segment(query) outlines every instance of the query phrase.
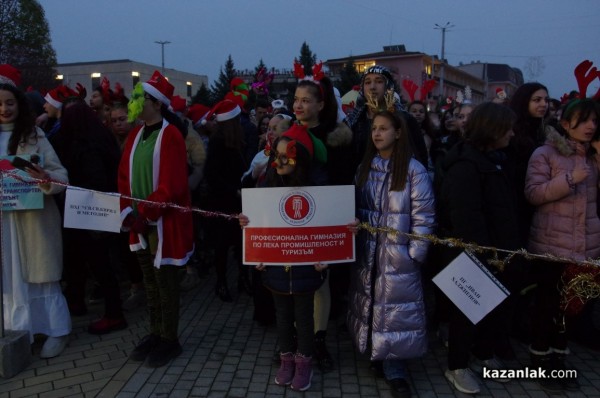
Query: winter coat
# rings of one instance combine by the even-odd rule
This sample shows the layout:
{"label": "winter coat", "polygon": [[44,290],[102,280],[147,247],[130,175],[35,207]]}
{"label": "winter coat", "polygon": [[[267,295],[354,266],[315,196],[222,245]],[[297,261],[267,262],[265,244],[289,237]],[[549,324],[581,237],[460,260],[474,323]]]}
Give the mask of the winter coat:
{"label": "winter coat", "polygon": [[[519,244],[516,205],[516,195],[512,181],[505,169],[506,155],[501,151],[482,152],[467,142],[458,142],[448,153],[443,162],[444,175],[441,188],[439,221],[440,229],[446,232],[447,236],[460,239],[464,242],[510,250],[518,249]],[[485,255],[481,255],[479,259],[485,260]]]}
{"label": "winter coat", "polygon": [[[348,325],[359,351],[364,353],[372,343],[371,360],[396,359],[418,357],[425,354],[427,347],[425,309],[421,281],[421,265],[425,260],[429,242],[411,239],[401,234],[371,233],[362,229],[358,236],[356,263],[353,268],[350,291],[351,295],[349,306]],[[376,155],[371,164],[371,170],[364,186],[357,189],[357,211],[359,220],[380,227],[389,227],[405,233],[426,234],[432,233],[435,225],[433,190],[426,169],[415,159],[410,160],[406,186],[403,191],[390,191],[391,178],[390,161]]]}
{"label": "winter coat", "polygon": [[[20,210],[15,212],[14,220],[16,225],[18,248],[22,269],[23,279],[30,283],[41,283],[58,281],[62,278],[63,258],[61,232],[61,217],[55,201],[53,195],[64,191],[66,187],[53,184],[46,190],[40,186],[44,194],[44,209],[30,210]],[[43,167],[52,180],[68,183],[67,171],[61,164],[54,150],[41,129],[36,128],[36,138],[18,146],[17,155],[40,153],[43,160]]]}
{"label": "winter coat", "polygon": [[328,185],[346,185],[351,184],[356,170],[350,166],[352,162],[352,154],[351,150],[352,136],[352,131],[345,123],[337,123],[334,129],[330,131],[322,125],[311,128],[310,132],[324,143],[327,150],[327,161],[323,168],[326,174]]}
{"label": "winter coat", "polygon": [[321,286],[325,279],[326,275],[326,271],[318,272],[313,265],[295,265],[293,266],[267,266],[261,275],[264,286],[274,293],[287,295],[313,293]]}
{"label": "winter coat", "polygon": [[[598,175],[598,162],[596,158],[587,154],[587,146],[567,139],[553,129],[548,131],[546,143],[534,151],[528,166],[525,187],[525,197],[536,207],[533,217],[529,239],[529,251],[540,254],[549,253],[555,255],[581,260],[589,258],[597,259],[600,255],[600,222],[597,211]],[[585,161],[590,169],[590,175],[572,189],[569,185],[566,175],[572,172],[576,163]]]}
{"label": "winter coat", "polygon": [[[164,203],[171,203],[186,207],[191,207],[190,191],[188,187],[187,174],[186,151],[184,140],[179,130],[164,120],[157,138],[153,154],[153,171],[152,179],[153,191],[148,197],[143,199]],[[159,269],[161,265],[176,265],[181,266],[186,264],[193,251],[193,233],[191,212],[184,212],[172,207],[159,207],[146,205],[138,203],[138,209],[139,217],[143,217],[156,223],[158,235],[158,247],[155,257],[154,266]],[[145,126],[139,126],[129,135],[119,167],[118,187],[121,194],[131,196],[131,175],[135,149],[143,136]],[[130,247],[133,252],[144,248],[143,236],[130,231]],[[133,211],[131,199],[121,197],[121,221]]]}
{"label": "winter coat", "polygon": [[188,178],[188,184],[191,191],[197,189],[203,177],[204,167],[206,159],[206,151],[201,136],[190,126],[188,126],[188,132],[185,138],[185,142],[187,154],[187,160],[190,171]]}

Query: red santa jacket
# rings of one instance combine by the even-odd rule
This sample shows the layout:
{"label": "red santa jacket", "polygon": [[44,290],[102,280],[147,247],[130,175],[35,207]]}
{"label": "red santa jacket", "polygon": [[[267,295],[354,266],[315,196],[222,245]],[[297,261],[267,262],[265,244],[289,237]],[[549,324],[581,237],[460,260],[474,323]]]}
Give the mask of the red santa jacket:
{"label": "red santa jacket", "polygon": [[[159,133],[153,153],[153,192],[146,198],[140,198],[152,201],[175,204],[189,208],[191,204],[187,175],[186,150],[183,137],[176,127],[163,120],[163,124]],[[192,213],[165,206],[157,207],[138,202],[138,215],[156,223],[158,235],[158,245],[155,257],[154,266],[158,268],[164,264],[184,266],[194,251]],[[131,196],[131,178],[133,159],[136,147],[143,135],[144,127],[140,126],[131,132],[126,143],[119,167],[118,185],[120,194]],[[130,231],[130,250],[135,251],[148,247],[142,235]],[[132,211],[132,199],[121,198],[121,221]]]}

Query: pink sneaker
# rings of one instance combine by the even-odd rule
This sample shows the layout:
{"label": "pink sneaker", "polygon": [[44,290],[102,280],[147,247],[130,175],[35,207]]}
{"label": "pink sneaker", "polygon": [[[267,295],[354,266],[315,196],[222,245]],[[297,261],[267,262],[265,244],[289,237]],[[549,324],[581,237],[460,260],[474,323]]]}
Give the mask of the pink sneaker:
{"label": "pink sneaker", "polygon": [[280,353],[280,367],[276,375],[275,379],[275,383],[278,385],[286,386],[291,384],[294,377],[295,366],[293,353],[290,352],[286,353]]}
{"label": "pink sneaker", "polygon": [[294,358],[296,369],[291,385],[291,389],[298,391],[305,391],[310,388],[313,374],[312,365],[312,358],[304,356],[301,354],[296,354],[295,358]]}

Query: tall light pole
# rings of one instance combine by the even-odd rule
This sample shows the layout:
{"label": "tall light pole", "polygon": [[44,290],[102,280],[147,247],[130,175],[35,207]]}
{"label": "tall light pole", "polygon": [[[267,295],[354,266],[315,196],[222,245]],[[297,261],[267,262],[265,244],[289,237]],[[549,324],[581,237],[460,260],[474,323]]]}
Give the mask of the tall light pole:
{"label": "tall light pole", "polygon": [[440,83],[440,91],[439,93],[440,97],[440,101],[443,97],[444,89],[444,79],[445,57],[445,34],[447,29],[454,27],[454,25],[451,25],[449,21],[445,25],[441,26],[439,24],[435,24],[435,29],[442,30],[442,39],[441,56],[441,60]]}
{"label": "tall light pole", "polygon": [[163,77],[165,75],[164,56],[164,45],[172,43],[169,41],[155,41],[155,43],[161,45],[161,65]]}

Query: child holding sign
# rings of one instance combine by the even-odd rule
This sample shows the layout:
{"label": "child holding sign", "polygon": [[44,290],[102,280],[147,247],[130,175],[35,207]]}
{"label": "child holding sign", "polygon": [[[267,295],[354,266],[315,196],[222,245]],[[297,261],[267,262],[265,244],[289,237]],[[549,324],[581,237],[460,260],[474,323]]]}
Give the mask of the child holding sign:
{"label": "child holding sign", "polygon": [[[313,327],[314,293],[324,283],[326,265],[318,263],[314,265],[284,266],[268,266],[260,265],[256,268],[264,271],[263,282],[266,287],[273,292],[280,349],[281,364],[274,382],[279,385],[290,385],[293,390],[304,391],[310,388],[313,373],[311,363],[314,347]],[[305,126],[295,124],[274,142],[274,161],[271,165],[272,169],[268,170],[265,185],[269,187],[291,187],[312,185],[311,163],[313,154],[313,142]],[[239,222],[242,227],[247,226],[250,222],[246,215],[240,214]],[[297,345],[294,339],[294,329],[296,329]]]}
{"label": "child holding sign", "polygon": [[[359,351],[364,353],[370,347],[370,360],[383,362],[383,370],[387,381],[398,396],[410,396],[405,359],[422,356],[426,352],[427,344],[425,321],[425,309],[421,279],[421,268],[426,256],[429,242],[410,239],[404,235],[362,230],[358,235],[356,264],[353,270],[350,288],[348,327]],[[405,120],[388,110],[375,114],[365,156],[356,174],[358,219],[373,226],[390,228],[406,233],[429,234],[434,230],[434,200],[432,186],[425,167],[412,157]]]}

